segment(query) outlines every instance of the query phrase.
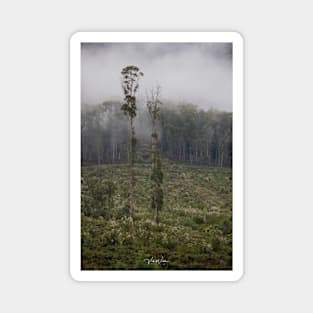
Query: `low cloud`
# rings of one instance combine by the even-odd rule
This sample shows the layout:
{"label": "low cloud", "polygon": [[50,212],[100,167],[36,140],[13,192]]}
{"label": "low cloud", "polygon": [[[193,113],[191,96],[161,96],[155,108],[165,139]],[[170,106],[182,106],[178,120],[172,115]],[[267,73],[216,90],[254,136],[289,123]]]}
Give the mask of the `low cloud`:
{"label": "low cloud", "polygon": [[144,73],[144,77],[141,78],[138,98],[144,100],[145,92],[158,84],[162,86],[162,99],[174,102],[187,102],[195,104],[205,109],[214,108],[223,110],[232,111],[232,47],[230,43],[101,43],[83,43],[82,48],[82,104],[98,104],[106,100],[123,100],[123,95],[120,80],[120,73],[122,68],[128,65],[137,65]]}

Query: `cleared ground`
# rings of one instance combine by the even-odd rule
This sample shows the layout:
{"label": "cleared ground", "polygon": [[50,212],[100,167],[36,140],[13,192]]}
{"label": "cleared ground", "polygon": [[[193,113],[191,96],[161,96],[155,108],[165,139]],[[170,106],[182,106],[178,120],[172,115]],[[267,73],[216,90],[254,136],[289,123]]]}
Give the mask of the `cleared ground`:
{"label": "cleared ground", "polygon": [[[164,206],[159,215],[159,224],[155,226],[152,222],[153,213],[150,207],[150,166],[143,164],[136,166],[135,203],[135,215],[133,223],[127,216],[127,208],[128,178],[129,169],[128,165],[114,165],[90,166],[82,168],[82,228],[81,232],[82,248],[82,269],[90,270],[113,269],[155,269],[159,270],[174,269],[232,269],[232,169],[218,168],[172,163],[168,161],[163,161],[164,183]],[[156,263],[147,261],[152,259],[169,261]]]}

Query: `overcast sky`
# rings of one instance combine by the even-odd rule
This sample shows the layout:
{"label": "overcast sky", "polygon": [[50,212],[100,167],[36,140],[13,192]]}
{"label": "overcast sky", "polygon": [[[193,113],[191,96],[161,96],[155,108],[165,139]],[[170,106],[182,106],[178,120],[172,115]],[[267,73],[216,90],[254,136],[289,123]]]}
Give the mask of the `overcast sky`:
{"label": "overcast sky", "polygon": [[141,78],[138,94],[139,99],[144,99],[145,91],[158,84],[162,86],[162,99],[174,102],[190,102],[206,109],[213,108],[232,111],[232,48],[231,43],[83,43],[82,48],[82,104],[97,104],[110,99],[123,100],[123,95],[120,80],[122,68],[129,65],[137,65],[145,76]]}

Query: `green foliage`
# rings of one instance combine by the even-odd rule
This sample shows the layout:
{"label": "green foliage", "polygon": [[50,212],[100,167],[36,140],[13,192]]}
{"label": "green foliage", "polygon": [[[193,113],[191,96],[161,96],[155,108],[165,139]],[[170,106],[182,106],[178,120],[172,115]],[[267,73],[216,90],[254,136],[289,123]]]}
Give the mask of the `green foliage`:
{"label": "green foliage", "polygon": [[82,214],[86,216],[109,218],[112,210],[114,206],[114,198],[116,190],[116,185],[114,181],[109,176],[106,180],[100,177],[87,177],[81,179],[81,200]]}
{"label": "green foliage", "polygon": [[125,98],[124,99],[125,103],[121,107],[122,111],[129,117],[130,129],[130,161],[129,159],[130,167],[130,173],[128,201],[129,214],[132,219],[133,217],[134,205],[133,196],[134,176],[134,172],[133,168],[136,158],[136,145],[137,141],[135,135],[135,129],[133,123],[133,119],[135,118],[137,109],[136,104],[136,93],[139,86],[139,79],[143,74],[138,67],[131,65],[123,68],[121,73],[122,77],[122,86]]}
{"label": "green foliage", "polygon": [[[90,270],[121,269],[167,270],[176,269],[184,270],[189,269],[222,269],[227,270],[232,268],[232,206],[231,169],[211,168],[204,166],[197,166],[178,164],[162,159],[163,175],[163,207],[159,217],[159,224],[155,225],[151,220],[151,200],[150,195],[151,181],[150,177],[151,165],[141,164],[136,166],[136,184],[134,190],[134,198],[136,198],[136,208],[133,222],[125,216],[126,211],[128,188],[128,165],[104,165],[99,168],[92,166],[82,168],[82,196],[81,208],[82,212],[81,229],[82,251],[82,268]],[[107,182],[114,176],[114,203],[109,216],[99,215],[97,210],[101,201],[105,203],[104,207],[107,211],[108,203],[105,196],[101,196],[103,189],[106,195],[108,191]],[[143,260],[153,257],[161,260],[162,256],[170,262],[162,264],[148,264]]]}
{"label": "green foliage", "polygon": [[134,66],[126,66],[128,67],[123,68],[121,73],[122,77],[122,86],[125,98],[124,99],[125,102],[122,104],[121,108],[125,115],[127,115],[131,118],[135,118],[137,109],[136,104],[136,99],[135,95],[139,87],[139,80],[144,74],[140,71],[138,67]]}
{"label": "green foliage", "polygon": [[159,154],[157,154],[156,166],[153,166],[151,177],[152,185],[151,201],[151,205],[152,209],[157,209],[158,211],[162,209],[163,203],[163,188],[162,190],[163,176],[161,160],[159,156]]}
{"label": "green foliage", "polygon": [[151,206],[154,212],[154,223],[157,224],[158,220],[159,211],[163,205],[163,191],[162,189],[163,175],[160,156],[158,139],[157,126],[157,121],[159,117],[160,108],[161,102],[159,99],[160,95],[160,85],[154,89],[150,90],[150,96],[147,97],[146,103],[148,110],[150,116],[152,129],[151,140],[151,147],[152,157],[151,161],[152,165],[151,184],[152,185],[151,192]]}

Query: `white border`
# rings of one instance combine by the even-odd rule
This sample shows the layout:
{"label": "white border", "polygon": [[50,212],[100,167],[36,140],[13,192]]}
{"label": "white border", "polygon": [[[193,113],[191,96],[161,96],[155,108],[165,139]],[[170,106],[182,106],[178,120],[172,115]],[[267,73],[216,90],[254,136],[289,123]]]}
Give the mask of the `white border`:
{"label": "white border", "polygon": [[[70,273],[72,278],[77,281],[237,281],[243,276],[243,157],[243,38],[238,32],[77,32],[70,38]],[[121,270],[85,271],[80,270],[81,254],[80,227],[80,128],[81,68],[81,42],[233,42],[233,48],[233,271],[209,270],[194,271],[190,270],[150,271],[131,271]]]}

